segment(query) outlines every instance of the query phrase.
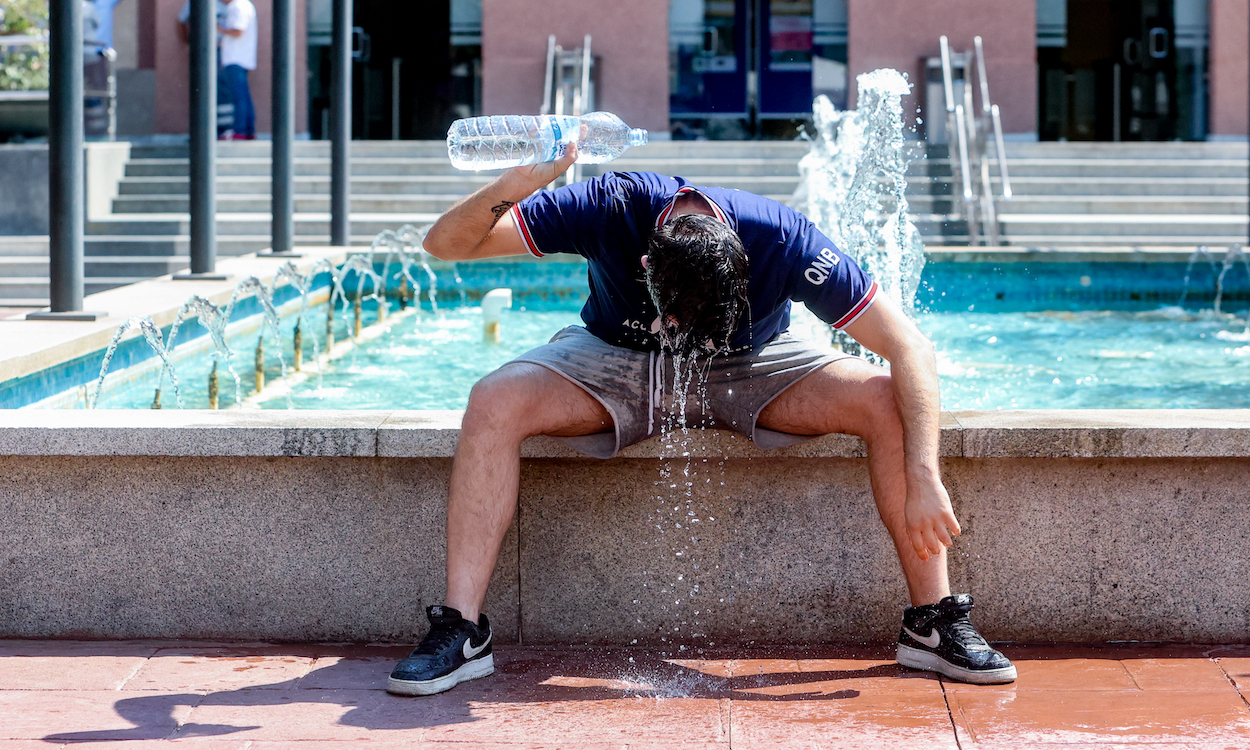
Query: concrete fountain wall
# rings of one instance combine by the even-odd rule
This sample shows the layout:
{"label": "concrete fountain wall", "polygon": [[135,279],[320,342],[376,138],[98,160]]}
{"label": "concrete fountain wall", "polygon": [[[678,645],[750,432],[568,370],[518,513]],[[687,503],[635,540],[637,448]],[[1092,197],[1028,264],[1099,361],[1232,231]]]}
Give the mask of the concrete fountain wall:
{"label": "concrete fountain wall", "polygon": [[[459,412],[107,412],[19,410],[0,414],[0,637],[159,637],[320,640],[410,640],[422,632],[421,609],[442,598],[444,495],[459,424]],[[647,643],[887,641],[894,636],[905,593],[891,546],[874,513],[860,441],[832,435],[768,454],[733,436],[698,433],[691,444],[696,489],[689,505],[661,486],[661,443],[651,440],[608,462],[580,458],[553,441],[538,438],[525,443],[520,504],[489,594],[488,610],[501,640],[531,643]],[[945,478],[965,530],[952,555],[953,586],[978,597],[974,619],[993,639],[1019,641],[1159,640],[1185,642],[1245,642],[1250,632],[1249,521],[1250,411],[964,412],[944,414],[942,444]]]}

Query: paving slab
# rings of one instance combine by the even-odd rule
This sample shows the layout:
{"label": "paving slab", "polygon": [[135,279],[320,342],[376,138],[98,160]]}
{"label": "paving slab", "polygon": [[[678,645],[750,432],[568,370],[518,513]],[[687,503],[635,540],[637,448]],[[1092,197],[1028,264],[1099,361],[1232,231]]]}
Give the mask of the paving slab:
{"label": "paving slab", "polygon": [[734,702],[732,713],[732,748],[810,748],[824,750],[836,748],[893,747],[958,748],[946,703],[941,693],[887,692],[861,694],[848,690],[846,694],[833,694],[817,700]]}
{"label": "paving slab", "polygon": [[314,657],[289,647],[276,647],[265,649],[230,647],[211,648],[163,648],[151,655],[125,684],[126,691],[187,691],[199,689],[213,692],[251,688],[256,689],[289,689],[312,668]]}
{"label": "paving slab", "polygon": [[[897,666],[890,645],[648,648],[499,647],[495,674],[433,697],[393,697],[382,690],[390,666],[410,648],[394,644],[316,644],[5,641],[0,642],[0,749],[49,748],[89,743],[92,748],[195,748],[199,750],[251,750],[356,748],[430,750],[460,748],[491,750],[655,750],[675,748],[960,748],[964,750],[1048,749],[1182,750],[1250,747],[1250,711],[1231,680],[1250,677],[1250,650],[1243,646],[1182,646],[1139,644],[1004,647],[1019,667],[1020,680],[1007,686],[968,686]],[[14,688],[12,661],[55,658],[79,666],[82,674],[109,674],[118,659],[139,659],[140,667],[122,686],[101,690],[89,680],[51,690]]]}
{"label": "paving slab", "polygon": [[1230,690],[1178,692],[1117,690],[1019,690],[1008,687],[973,691],[957,690],[948,693],[951,708],[967,726],[974,742],[1025,743],[1210,743],[1244,747],[1250,744],[1250,712],[1242,698]]}
{"label": "paving slab", "polygon": [[191,713],[191,707],[201,699],[200,695],[154,695],[139,703],[127,703],[124,695],[114,690],[45,691],[41,690],[0,690],[0,740],[56,740],[80,742],[92,741],[158,739],[172,737]]}
{"label": "paving slab", "polygon": [[0,641],[0,690],[116,690],[131,678],[157,649],[156,645],[140,642],[60,642],[51,644],[40,641]]}

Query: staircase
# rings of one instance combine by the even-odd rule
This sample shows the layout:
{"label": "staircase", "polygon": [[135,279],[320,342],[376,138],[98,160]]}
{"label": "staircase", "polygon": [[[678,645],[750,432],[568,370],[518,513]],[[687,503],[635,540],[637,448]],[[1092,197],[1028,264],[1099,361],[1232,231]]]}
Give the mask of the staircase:
{"label": "staircase", "polygon": [[[1013,200],[997,202],[1004,244],[1036,248],[1086,246],[1223,246],[1246,241],[1248,164],[1246,143],[1007,143],[1006,150]],[[957,167],[934,147],[928,162],[911,167],[909,202],[930,245],[967,245],[967,225],[954,214],[963,207],[949,177]],[[1002,193],[994,166],[995,195]]]}
{"label": "staircase", "polygon": [[[1227,245],[1247,239],[1247,146],[1233,143],[1008,143],[1007,153],[1014,200],[998,204],[1005,244],[1025,247]],[[85,277],[88,294],[189,267],[188,165],[185,146],[135,146],[110,217],[87,223]],[[462,173],[450,167],[442,141],[357,141],[352,144],[352,244],[367,245],[379,231],[406,223],[427,224],[459,199],[489,181],[495,173]],[[684,176],[694,183],[742,189],[786,202],[798,185],[797,165],[808,145],[795,141],[719,142],[654,142],[607,165],[585,166],[584,177],[612,170],[648,170]],[[270,243],[270,179],[268,142],[221,142],[218,151],[218,254],[228,256],[264,250]],[[914,161],[909,171],[909,202],[917,225],[930,247],[967,245],[968,234],[951,177],[955,170],[943,147],[914,146],[929,157]],[[295,243],[325,245],[329,236],[329,142],[307,141],[295,145]],[[0,305],[43,305],[47,298],[47,238],[0,238]]]}

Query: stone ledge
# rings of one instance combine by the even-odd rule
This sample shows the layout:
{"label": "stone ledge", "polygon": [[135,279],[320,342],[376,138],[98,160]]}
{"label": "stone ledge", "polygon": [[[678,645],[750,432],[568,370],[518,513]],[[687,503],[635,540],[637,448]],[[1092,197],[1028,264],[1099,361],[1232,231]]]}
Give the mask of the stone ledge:
{"label": "stone ledge", "polygon": [[963,433],[963,458],[1085,458],[1250,457],[1250,410],[1022,410],[1018,411],[973,411],[952,413]]}
{"label": "stone ledge", "polygon": [[[453,456],[460,428],[461,411],[272,411],[14,410],[0,413],[0,456],[234,456],[440,458]],[[1058,410],[1050,411],[975,411],[943,412],[940,454],[948,458],[1085,458],[1250,457],[1250,410]],[[847,435],[825,435],[785,449],[762,451],[740,436],[726,432],[694,430],[679,450],[695,456],[806,458],[863,458],[863,441]],[[579,454],[551,438],[533,438],[521,447],[525,458],[580,458]],[[654,438],[623,451],[623,458],[655,458],[674,455],[674,449]]]}

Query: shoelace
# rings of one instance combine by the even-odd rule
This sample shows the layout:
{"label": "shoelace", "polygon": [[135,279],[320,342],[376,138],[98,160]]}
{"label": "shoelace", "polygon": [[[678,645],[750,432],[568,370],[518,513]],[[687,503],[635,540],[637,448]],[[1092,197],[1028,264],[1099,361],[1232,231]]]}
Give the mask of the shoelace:
{"label": "shoelace", "polygon": [[982,646],[986,645],[983,637],[979,634],[971,623],[967,615],[962,615],[955,619],[949,622],[949,629],[956,639],[959,642],[965,646]]}
{"label": "shoelace", "polygon": [[413,652],[414,655],[420,654],[425,655],[437,655],[449,647],[458,639],[460,634],[457,629],[449,627],[445,628],[432,630]]}

